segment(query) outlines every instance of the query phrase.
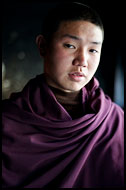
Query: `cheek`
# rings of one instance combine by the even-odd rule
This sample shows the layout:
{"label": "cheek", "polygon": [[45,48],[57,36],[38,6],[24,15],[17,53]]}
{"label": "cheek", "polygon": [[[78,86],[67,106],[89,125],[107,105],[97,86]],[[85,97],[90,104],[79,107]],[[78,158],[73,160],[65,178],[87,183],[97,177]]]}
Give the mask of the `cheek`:
{"label": "cheek", "polygon": [[46,63],[46,71],[54,76],[60,77],[59,76],[63,75],[64,72],[66,68],[65,65],[66,65],[64,61],[62,60],[66,59],[62,57],[62,55],[57,54],[53,54],[49,56],[49,58]]}
{"label": "cheek", "polygon": [[53,66],[56,68],[58,69],[56,70],[61,70],[61,72],[66,69],[69,68],[72,62],[72,59],[70,55],[69,55],[64,51],[63,51],[58,50],[54,52],[51,57],[53,62]]}
{"label": "cheek", "polygon": [[89,65],[89,69],[93,71],[94,70],[96,70],[99,64],[100,59],[99,56],[98,57],[94,57],[90,60]]}
{"label": "cheek", "polygon": [[69,59],[70,56],[66,51],[59,47],[60,48],[57,48],[53,54],[54,54],[54,58],[61,61],[62,62],[63,61],[67,61],[65,60]]}

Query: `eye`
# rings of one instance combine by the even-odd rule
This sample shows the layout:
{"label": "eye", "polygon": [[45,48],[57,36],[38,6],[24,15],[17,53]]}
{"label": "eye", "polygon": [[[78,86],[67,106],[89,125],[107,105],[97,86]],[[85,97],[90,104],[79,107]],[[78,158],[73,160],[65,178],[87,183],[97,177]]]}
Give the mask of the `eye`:
{"label": "eye", "polygon": [[64,44],[64,47],[72,49],[75,49],[75,46],[70,44]]}
{"label": "eye", "polygon": [[93,49],[88,50],[92,53],[98,53],[98,51],[94,49]]}

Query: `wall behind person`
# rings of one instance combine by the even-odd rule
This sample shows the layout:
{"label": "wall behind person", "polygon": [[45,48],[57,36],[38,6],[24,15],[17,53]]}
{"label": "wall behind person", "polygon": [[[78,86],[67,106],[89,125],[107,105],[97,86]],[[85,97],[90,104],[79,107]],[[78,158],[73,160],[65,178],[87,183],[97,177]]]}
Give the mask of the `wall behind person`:
{"label": "wall behind person", "polygon": [[[41,31],[41,24],[43,20],[49,9],[53,7],[57,2],[46,2],[35,0],[27,1],[10,1],[5,0],[3,3],[3,28],[2,37],[3,41],[2,46],[2,60],[3,64],[2,91],[2,98],[4,99],[9,97],[12,92],[20,91],[24,86],[28,80],[43,72],[43,66],[35,41],[36,37]],[[102,18],[105,29],[105,35],[100,64],[96,76],[100,82],[101,86],[105,92],[107,94],[122,107],[124,106],[124,77],[123,73],[124,67],[122,59],[122,53],[121,49],[123,44],[122,43],[120,29],[121,31],[121,24],[119,14],[119,5],[116,0],[113,4],[109,4],[105,1],[91,0],[84,0],[82,1],[78,1],[89,5],[96,9]]]}
{"label": "wall behind person", "polygon": [[2,80],[2,98],[4,99],[9,97],[12,92],[20,91],[24,86],[28,80],[43,72],[43,68],[42,59],[40,58],[38,50],[35,41],[37,36],[41,31],[41,24],[46,13],[48,9],[55,5],[52,3],[47,3],[36,1],[16,1],[16,2],[7,0],[9,1],[4,1],[3,6],[4,11],[3,12],[3,22],[2,41],[3,39],[2,48],[3,75]]}

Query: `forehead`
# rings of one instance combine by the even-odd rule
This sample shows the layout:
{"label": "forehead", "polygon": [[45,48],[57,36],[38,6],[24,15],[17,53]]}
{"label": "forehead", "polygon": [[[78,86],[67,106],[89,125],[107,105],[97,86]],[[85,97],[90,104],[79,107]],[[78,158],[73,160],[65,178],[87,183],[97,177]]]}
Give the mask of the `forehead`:
{"label": "forehead", "polygon": [[54,37],[59,38],[65,35],[66,34],[75,35],[79,36],[83,38],[84,37],[91,38],[95,40],[101,41],[102,43],[103,39],[103,34],[101,29],[99,28],[101,27],[95,26],[97,25],[91,23],[87,21],[65,21],[61,23],[60,24],[58,30],[55,32]]}

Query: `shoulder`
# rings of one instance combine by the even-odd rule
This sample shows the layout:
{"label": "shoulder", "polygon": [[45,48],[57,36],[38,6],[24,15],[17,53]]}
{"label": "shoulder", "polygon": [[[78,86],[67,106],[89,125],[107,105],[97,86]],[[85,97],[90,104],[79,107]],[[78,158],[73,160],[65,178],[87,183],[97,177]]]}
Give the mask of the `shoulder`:
{"label": "shoulder", "polygon": [[30,94],[32,97],[32,92],[33,94],[36,90],[36,89],[41,87],[42,82],[44,79],[43,74],[40,75],[38,75],[34,78],[30,79],[24,87],[20,92],[13,92],[8,99],[6,99],[2,100],[2,104],[3,112],[7,106],[8,107],[10,106],[8,105],[13,105],[17,103],[19,103],[20,106],[20,101],[23,100],[25,101],[28,97]]}
{"label": "shoulder", "polygon": [[110,104],[112,105],[111,108],[111,113],[112,117],[116,119],[117,120],[124,120],[124,111],[120,106],[113,102]]}

